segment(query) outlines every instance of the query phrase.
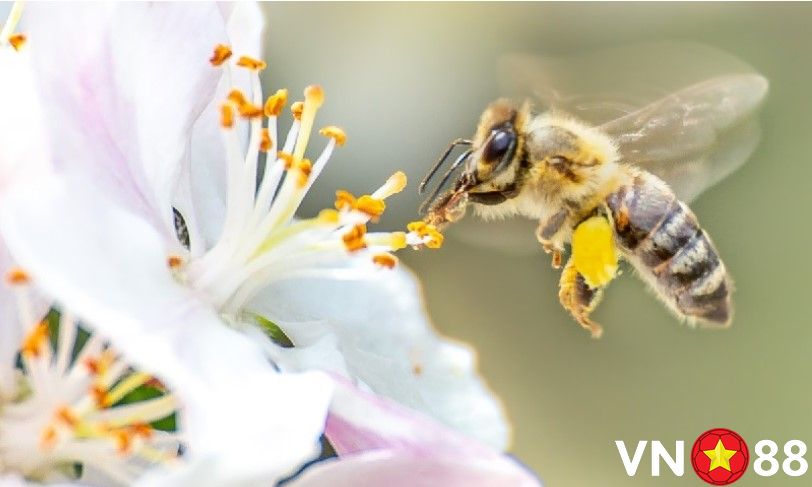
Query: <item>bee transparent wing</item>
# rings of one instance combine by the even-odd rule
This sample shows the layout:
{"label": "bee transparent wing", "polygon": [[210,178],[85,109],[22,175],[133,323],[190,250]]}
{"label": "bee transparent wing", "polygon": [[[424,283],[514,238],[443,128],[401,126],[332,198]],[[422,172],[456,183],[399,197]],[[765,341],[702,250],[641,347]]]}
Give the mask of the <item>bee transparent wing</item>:
{"label": "bee transparent wing", "polygon": [[696,197],[703,190],[717,183],[744,163],[754,150],[758,142],[760,131],[753,114],[767,93],[767,80],[756,74],[736,74],[720,76],[701,82],[667,96],[636,111],[601,125],[602,129],[617,141],[623,162],[634,164],[664,178],[681,198],[688,201]]}
{"label": "bee transparent wing", "polygon": [[699,44],[675,42],[660,42],[626,46],[575,56],[559,58],[513,55],[503,58],[501,65],[505,85],[510,95],[529,96],[540,102],[540,108],[565,112],[601,128],[618,140],[622,159],[657,174],[669,183],[681,198],[690,200],[743,164],[755,148],[760,132],[752,115],[766,93],[767,82],[749,66],[725,52]]}

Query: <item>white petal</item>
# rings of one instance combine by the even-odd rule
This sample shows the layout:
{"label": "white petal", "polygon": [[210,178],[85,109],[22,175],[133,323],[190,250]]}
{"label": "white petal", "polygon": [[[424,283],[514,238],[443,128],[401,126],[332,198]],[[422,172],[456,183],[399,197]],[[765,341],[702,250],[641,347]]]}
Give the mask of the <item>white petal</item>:
{"label": "white petal", "polygon": [[26,6],[23,30],[29,35],[31,52],[44,105],[48,107],[49,136],[56,168],[72,170],[79,169],[94,177],[94,190],[107,190],[120,204],[145,216],[168,236],[173,236],[171,200],[188,146],[190,126],[211,98],[221,73],[207,63],[214,45],[226,40],[224,18],[215,4],[149,3],[97,3],[35,4]]}
{"label": "white petal", "polygon": [[479,462],[475,459],[470,459],[454,456],[435,456],[425,457],[392,450],[384,450],[352,455],[347,457],[320,462],[310,467],[298,478],[289,484],[290,487],[319,487],[327,485],[334,487],[425,487],[448,486],[484,487],[528,487],[541,485],[536,479],[505,462],[496,464]]}
{"label": "white petal", "polygon": [[34,86],[34,77],[27,49],[19,52],[9,48],[1,48],[0,56],[0,104],[3,108],[3,115],[0,120],[0,191],[5,191],[11,184],[26,184],[37,180],[50,169],[49,156],[42,119],[41,104]]}
{"label": "white petal", "polygon": [[[297,338],[293,341],[299,347],[308,347],[317,343],[299,330],[301,322],[322,322],[336,338],[336,347],[343,357],[352,378],[362,381],[374,391],[427,414],[500,450],[507,447],[509,440],[509,427],[501,405],[477,374],[473,351],[440,337],[428,322],[416,280],[408,271],[397,269],[393,271],[370,272],[366,278],[353,280],[297,279],[274,285],[262,292],[250,306]],[[305,369],[325,366],[322,360],[298,365]],[[342,372],[337,367],[331,371]]]}
{"label": "white petal", "polygon": [[73,312],[106,337],[135,366],[154,373],[178,395],[184,405],[183,428],[193,460],[215,457],[225,466],[239,466],[252,474],[285,471],[309,458],[321,433],[331,388],[322,376],[293,377],[278,375],[254,342],[225,325],[197,295],[174,281],[167,268],[163,241],[155,229],[144,221],[104,200],[102,193],[75,191],[82,183],[51,180],[33,192],[18,191],[7,196],[0,210],[0,227],[16,257],[48,294],[69,305]]}
{"label": "white petal", "polygon": [[[212,246],[220,236],[225,215],[226,165],[226,157],[220,118],[220,106],[230,90],[235,87],[247,94],[251,93],[249,73],[246,69],[233,70],[230,86],[225,78],[220,81],[215,95],[193,127],[191,143],[191,159],[190,163],[193,206],[193,213],[185,212],[186,219],[193,219],[208,247]],[[255,2],[223,3],[226,11],[228,40],[235,56],[248,55],[260,60],[264,23],[263,14]],[[247,142],[247,124],[240,123],[236,129],[240,131],[240,140]]]}

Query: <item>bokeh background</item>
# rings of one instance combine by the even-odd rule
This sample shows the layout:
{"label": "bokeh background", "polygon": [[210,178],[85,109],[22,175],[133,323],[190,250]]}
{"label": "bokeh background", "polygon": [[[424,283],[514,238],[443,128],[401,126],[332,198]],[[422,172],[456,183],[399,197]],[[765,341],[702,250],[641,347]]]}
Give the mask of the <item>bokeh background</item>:
{"label": "bokeh background", "polygon": [[[808,384],[812,375],[809,280],[811,273],[809,208],[812,197],[812,102],[812,4],[710,3],[406,4],[271,4],[263,6],[268,18],[266,89],[286,86],[296,91],[315,81],[326,87],[327,101],[319,121],[344,126],[350,142],[332,160],[305,204],[306,214],[331,205],[336,187],[362,193],[376,187],[396,169],[406,170],[412,188],[392,200],[382,226],[393,230],[416,218],[418,180],[452,138],[471,134],[482,107],[500,94],[496,69],[499,57],[514,51],[563,54],[639,41],[690,40],[721,48],[741,58],[770,80],[771,91],[761,113],[762,143],[744,167],[691,204],[720,250],[737,284],[735,326],[723,332],[692,330],[678,323],[630,272],[613,283],[594,317],[606,327],[603,340],[593,342],[562,310],[557,301],[558,275],[540,249],[528,254],[510,254],[462,241],[451,230],[441,251],[400,254],[423,282],[427,306],[439,331],[476,346],[482,373],[503,400],[515,429],[513,452],[551,486],[702,485],[686,463],[685,478],[674,477],[667,469],[661,478],[651,479],[648,451],[636,478],[627,478],[613,441],[624,439],[632,450],[638,440],[661,440],[672,450],[675,439],[686,441],[686,460],[696,435],[718,425],[739,431],[752,447],[764,437],[780,443],[797,437],[812,445],[812,400]],[[807,485],[811,474],[795,480],[780,473],[771,479],[758,478],[751,469],[737,485]]]}

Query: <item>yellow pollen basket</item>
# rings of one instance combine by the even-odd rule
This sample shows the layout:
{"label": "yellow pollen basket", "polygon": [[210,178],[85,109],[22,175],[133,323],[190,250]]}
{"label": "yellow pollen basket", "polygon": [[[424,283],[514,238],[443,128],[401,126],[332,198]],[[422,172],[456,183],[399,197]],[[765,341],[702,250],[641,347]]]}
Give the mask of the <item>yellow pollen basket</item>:
{"label": "yellow pollen basket", "polygon": [[609,283],[616,275],[618,266],[618,255],[610,222],[603,216],[594,216],[581,223],[575,230],[572,237],[572,259],[574,267],[584,278],[586,284],[592,288],[602,287]]}

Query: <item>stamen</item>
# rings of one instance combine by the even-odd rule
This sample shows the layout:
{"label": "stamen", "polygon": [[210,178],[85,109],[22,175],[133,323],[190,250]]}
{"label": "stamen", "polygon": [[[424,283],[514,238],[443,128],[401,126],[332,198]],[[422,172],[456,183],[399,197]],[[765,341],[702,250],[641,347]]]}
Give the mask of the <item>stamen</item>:
{"label": "stamen", "polygon": [[14,267],[7,272],[6,276],[6,280],[9,284],[14,285],[22,285],[30,283],[30,278],[27,272],[25,272],[22,268]]}
{"label": "stamen", "polygon": [[240,115],[245,118],[259,118],[263,116],[264,112],[262,107],[247,102],[244,104],[238,106],[238,111]]}
{"label": "stamen", "polygon": [[309,85],[304,91],[305,100],[301,115],[301,124],[296,143],[293,155],[295,160],[302,160],[309,140],[316,114],[318,110],[324,102],[324,93],[321,87],[317,85]]}
{"label": "stamen", "polygon": [[261,137],[259,150],[263,152],[267,152],[271,149],[273,145],[269,130],[268,128],[263,128],[261,131]]}
{"label": "stamen", "polygon": [[209,61],[214,66],[220,66],[232,56],[232,52],[229,46],[222,44],[217,44],[214,49],[213,54]]}
{"label": "stamen", "polygon": [[294,159],[292,154],[282,151],[277,152],[277,158],[282,161],[285,169],[288,170],[292,168]]}
{"label": "stamen", "polygon": [[297,179],[297,183],[300,188],[304,188],[308,184],[308,179],[312,171],[312,164],[310,160],[304,159],[299,162],[296,166],[297,171],[298,169]]}
{"label": "stamen", "polygon": [[392,269],[398,264],[398,259],[393,255],[389,253],[382,253],[374,255],[372,259],[374,264],[385,268]]}
{"label": "stamen", "polygon": [[276,91],[276,93],[268,98],[264,106],[265,117],[275,117],[279,115],[287,102],[288,92],[286,89],[281,89]]}
{"label": "stamen", "polygon": [[265,69],[267,65],[264,61],[253,58],[249,56],[241,56],[237,62],[237,66],[243,67],[255,71],[259,71]]}
{"label": "stamen", "polygon": [[27,38],[24,34],[18,33],[19,34],[14,34],[10,36],[8,40],[10,45],[17,51],[21,51],[20,50],[26,42]]}
{"label": "stamen", "polygon": [[328,126],[320,129],[319,134],[333,139],[336,141],[336,145],[343,146],[346,142],[347,137],[345,131],[339,127],[335,126]]}
{"label": "stamen", "polygon": [[234,115],[235,115],[233,106],[229,104],[223,104],[221,107],[221,126],[224,128],[234,128]]}
{"label": "stamen", "polygon": [[37,324],[25,338],[21,347],[21,352],[24,356],[38,358],[42,354],[44,346],[49,339],[49,334],[48,323],[43,320]]}
{"label": "stamen", "polygon": [[366,247],[364,236],[366,235],[366,226],[362,224],[357,224],[352,227],[349,232],[343,235],[342,238],[346,249],[350,252],[354,252],[362,249]]}
{"label": "stamen", "polygon": [[444,238],[434,225],[428,224],[422,221],[415,221],[408,224],[407,228],[411,233],[416,235],[420,239],[419,243],[429,248],[434,249],[441,248]]}

